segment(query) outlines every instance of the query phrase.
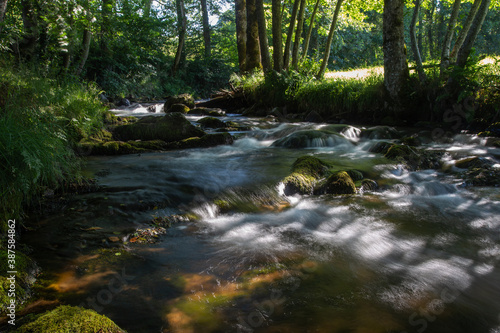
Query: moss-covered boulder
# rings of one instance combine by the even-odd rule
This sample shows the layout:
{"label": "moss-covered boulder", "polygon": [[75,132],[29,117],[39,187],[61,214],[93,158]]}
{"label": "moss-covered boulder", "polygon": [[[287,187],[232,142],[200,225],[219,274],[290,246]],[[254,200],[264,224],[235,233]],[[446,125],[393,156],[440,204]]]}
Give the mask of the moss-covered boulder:
{"label": "moss-covered boulder", "polygon": [[169,143],[167,145],[167,149],[185,149],[192,148],[211,147],[219,145],[231,145],[234,141],[233,137],[229,133],[225,132],[223,133],[207,134],[203,136],[199,137],[193,137],[178,141]]}
{"label": "moss-covered boulder", "polygon": [[162,117],[151,116],[145,117],[133,124],[118,126],[114,129],[113,134],[116,139],[121,141],[138,140],[162,140],[166,142],[180,141],[192,137],[201,137],[206,133],[193,125],[180,113],[169,113]]}
{"label": "moss-covered boulder", "polygon": [[189,115],[204,115],[214,117],[218,117],[225,116],[226,113],[221,109],[217,108],[216,108],[215,108],[195,107],[188,112]]}
{"label": "moss-covered boulder", "polygon": [[16,252],[16,269],[17,273],[14,282],[15,288],[11,288],[13,280],[7,279],[11,276],[7,272],[11,270],[7,265],[8,263],[8,255],[7,250],[3,249],[0,252],[0,312],[4,314],[8,313],[6,307],[10,305],[11,299],[9,296],[9,290],[15,289],[15,298],[17,306],[24,303],[31,295],[30,289],[36,280],[36,276],[39,272],[39,268],[34,261],[22,252],[18,250]]}
{"label": "moss-covered boulder", "polygon": [[372,140],[375,139],[397,139],[401,137],[400,133],[394,128],[389,126],[376,126],[366,129],[362,129],[360,137],[363,138]]}
{"label": "moss-covered boulder", "polygon": [[356,187],[354,182],[347,172],[342,171],[332,175],[324,182],[317,187],[314,192],[316,194],[356,194]]}
{"label": "moss-covered boulder", "polygon": [[166,113],[177,113],[186,114],[190,111],[189,107],[183,104],[174,104],[170,106],[168,110],[166,110]]}
{"label": "moss-covered boulder", "polygon": [[222,128],[226,127],[226,124],[222,121],[214,117],[205,117],[201,119],[196,122],[201,125],[204,128]]}
{"label": "moss-covered boulder", "polygon": [[383,154],[385,155],[389,149],[392,145],[393,144],[385,141],[379,141],[374,143],[368,148],[369,153],[370,152]]}
{"label": "moss-covered boulder", "polygon": [[175,104],[182,104],[186,106],[190,109],[191,109],[195,107],[195,102],[193,97],[189,94],[182,94],[178,95],[172,96],[168,98],[167,99],[165,103],[163,109],[165,112],[169,112],[170,107]]}
{"label": "moss-covered boulder", "polygon": [[384,155],[387,158],[396,161],[405,165],[408,169],[412,170],[433,169],[437,169],[441,167],[442,163],[442,157],[444,154],[444,152],[436,151],[432,151],[420,150],[414,147],[406,146],[408,145],[393,144],[389,148]]}
{"label": "moss-covered boulder", "polygon": [[298,131],[290,134],[285,137],[275,141],[272,145],[278,147],[291,148],[322,147],[332,147],[340,145],[351,145],[350,141],[344,137],[337,133],[332,132],[328,131],[318,130],[305,130],[301,131]]}
{"label": "moss-covered boulder", "polygon": [[80,307],[66,306],[60,306],[52,310],[39,315],[30,315],[33,320],[24,324],[15,331],[17,333],[38,333],[42,332],[59,333],[104,333],[120,333],[125,331],[116,325],[113,321],[106,317],[97,313],[93,310],[85,309]]}
{"label": "moss-covered boulder", "polygon": [[297,193],[302,194],[312,194],[315,186],[319,178],[325,175],[328,169],[328,165],[319,159],[312,156],[302,156],[294,162],[291,169],[292,173],[283,179],[282,183],[284,184],[284,195],[292,195]]}
{"label": "moss-covered boulder", "polygon": [[346,170],[346,171],[349,175],[353,181],[358,181],[363,179],[364,177],[362,172],[358,170],[352,169],[350,170]]}

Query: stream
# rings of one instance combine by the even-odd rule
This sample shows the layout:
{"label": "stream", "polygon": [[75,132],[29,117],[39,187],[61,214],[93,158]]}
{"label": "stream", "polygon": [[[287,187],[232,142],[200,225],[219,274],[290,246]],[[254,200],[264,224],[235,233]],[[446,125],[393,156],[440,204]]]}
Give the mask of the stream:
{"label": "stream", "polygon": [[[34,230],[23,235],[23,240],[33,248],[33,255],[43,270],[39,290],[41,297],[93,309],[109,317],[128,332],[475,332],[500,332],[500,191],[494,187],[467,187],[451,171],[456,160],[471,156],[480,156],[499,165],[500,149],[485,146],[485,140],[472,135],[460,134],[449,140],[425,143],[422,147],[443,152],[443,168],[436,170],[409,171],[369,149],[379,138],[362,138],[361,127],[345,126],[340,133],[346,140],[313,139],[303,148],[286,148],[274,146],[275,141],[300,130],[325,128],[329,124],[279,123],[271,119],[257,119],[228,114],[223,118],[252,128],[244,133],[232,132],[236,139],[233,145],[153,153],[86,158],[84,173],[98,180],[101,191],[68,197],[59,210],[34,223]],[[379,189],[353,195],[285,196],[280,181],[290,173],[290,168],[297,157],[311,154],[341,169],[356,169],[379,184]],[[138,244],[130,241],[135,229],[147,227],[152,218],[186,213],[198,215],[198,220],[173,223],[154,243]],[[250,203],[238,211],[222,211],[214,202],[221,199]],[[114,111],[121,115],[145,115],[144,109]],[[262,204],[267,197],[278,198],[278,205]],[[202,117],[187,116],[193,122]],[[412,129],[398,129],[410,133]]]}

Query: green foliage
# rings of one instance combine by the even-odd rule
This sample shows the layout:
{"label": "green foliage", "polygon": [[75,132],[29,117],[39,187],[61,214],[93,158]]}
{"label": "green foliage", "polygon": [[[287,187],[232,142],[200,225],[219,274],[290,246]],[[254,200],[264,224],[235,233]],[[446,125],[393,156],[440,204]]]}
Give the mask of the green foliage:
{"label": "green foliage", "polygon": [[97,99],[98,90],[93,85],[85,86],[72,82],[59,82],[34,76],[29,71],[14,71],[3,68],[0,85],[6,89],[0,94],[0,187],[2,192],[0,198],[2,222],[9,218],[19,217],[23,203],[29,203],[33,196],[39,194],[47,187],[55,187],[62,182],[76,177],[79,164],[71,149],[81,137],[86,137],[97,131],[102,125],[104,108]]}

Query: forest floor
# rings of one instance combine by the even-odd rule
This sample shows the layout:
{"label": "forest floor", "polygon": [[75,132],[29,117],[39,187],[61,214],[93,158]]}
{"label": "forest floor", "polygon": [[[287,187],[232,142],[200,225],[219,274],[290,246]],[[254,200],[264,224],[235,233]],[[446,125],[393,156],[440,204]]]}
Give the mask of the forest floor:
{"label": "forest floor", "polygon": [[345,71],[341,71],[337,72],[337,71],[328,72],[325,74],[325,78],[327,79],[352,78],[358,78],[358,79],[367,77],[374,74],[383,74],[384,70],[383,66],[377,66],[379,67],[362,68],[353,70]]}

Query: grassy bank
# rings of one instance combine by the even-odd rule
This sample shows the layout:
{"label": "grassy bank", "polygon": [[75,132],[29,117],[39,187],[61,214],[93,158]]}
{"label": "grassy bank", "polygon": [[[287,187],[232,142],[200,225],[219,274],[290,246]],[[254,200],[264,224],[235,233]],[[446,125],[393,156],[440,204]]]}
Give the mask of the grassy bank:
{"label": "grassy bank", "polygon": [[52,79],[39,77],[26,70],[22,71],[2,68],[0,79],[0,185],[1,190],[0,205],[0,214],[3,232],[7,219],[20,218],[23,205],[28,205],[47,190],[52,190],[65,183],[78,179],[79,164],[72,149],[79,140],[101,128],[105,109],[97,98],[99,91],[94,85],[68,81],[62,82]]}
{"label": "grassy bank", "polygon": [[427,82],[420,83],[416,74],[412,71],[403,99],[403,113],[395,114],[385,96],[383,72],[377,71],[361,71],[363,75],[356,75],[352,72],[345,76],[330,74],[323,80],[318,80],[311,76],[295,72],[262,74],[258,73],[246,77],[232,76],[233,84],[241,89],[247,101],[264,108],[282,107],[289,114],[300,114],[305,115],[314,110],[325,120],[335,121],[341,119],[357,122],[394,124],[399,123],[412,123],[421,121],[445,122],[450,116],[448,110],[453,110],[462,119],[461,126],[486,127],[497,120],[500,109],[500,63],[491,57],[488,61],[470,63],[465,70],[456,70],[451,72],[449,77],[453,80],[453,84],[439,78],[438,68],[430,66],[427,70]]}

